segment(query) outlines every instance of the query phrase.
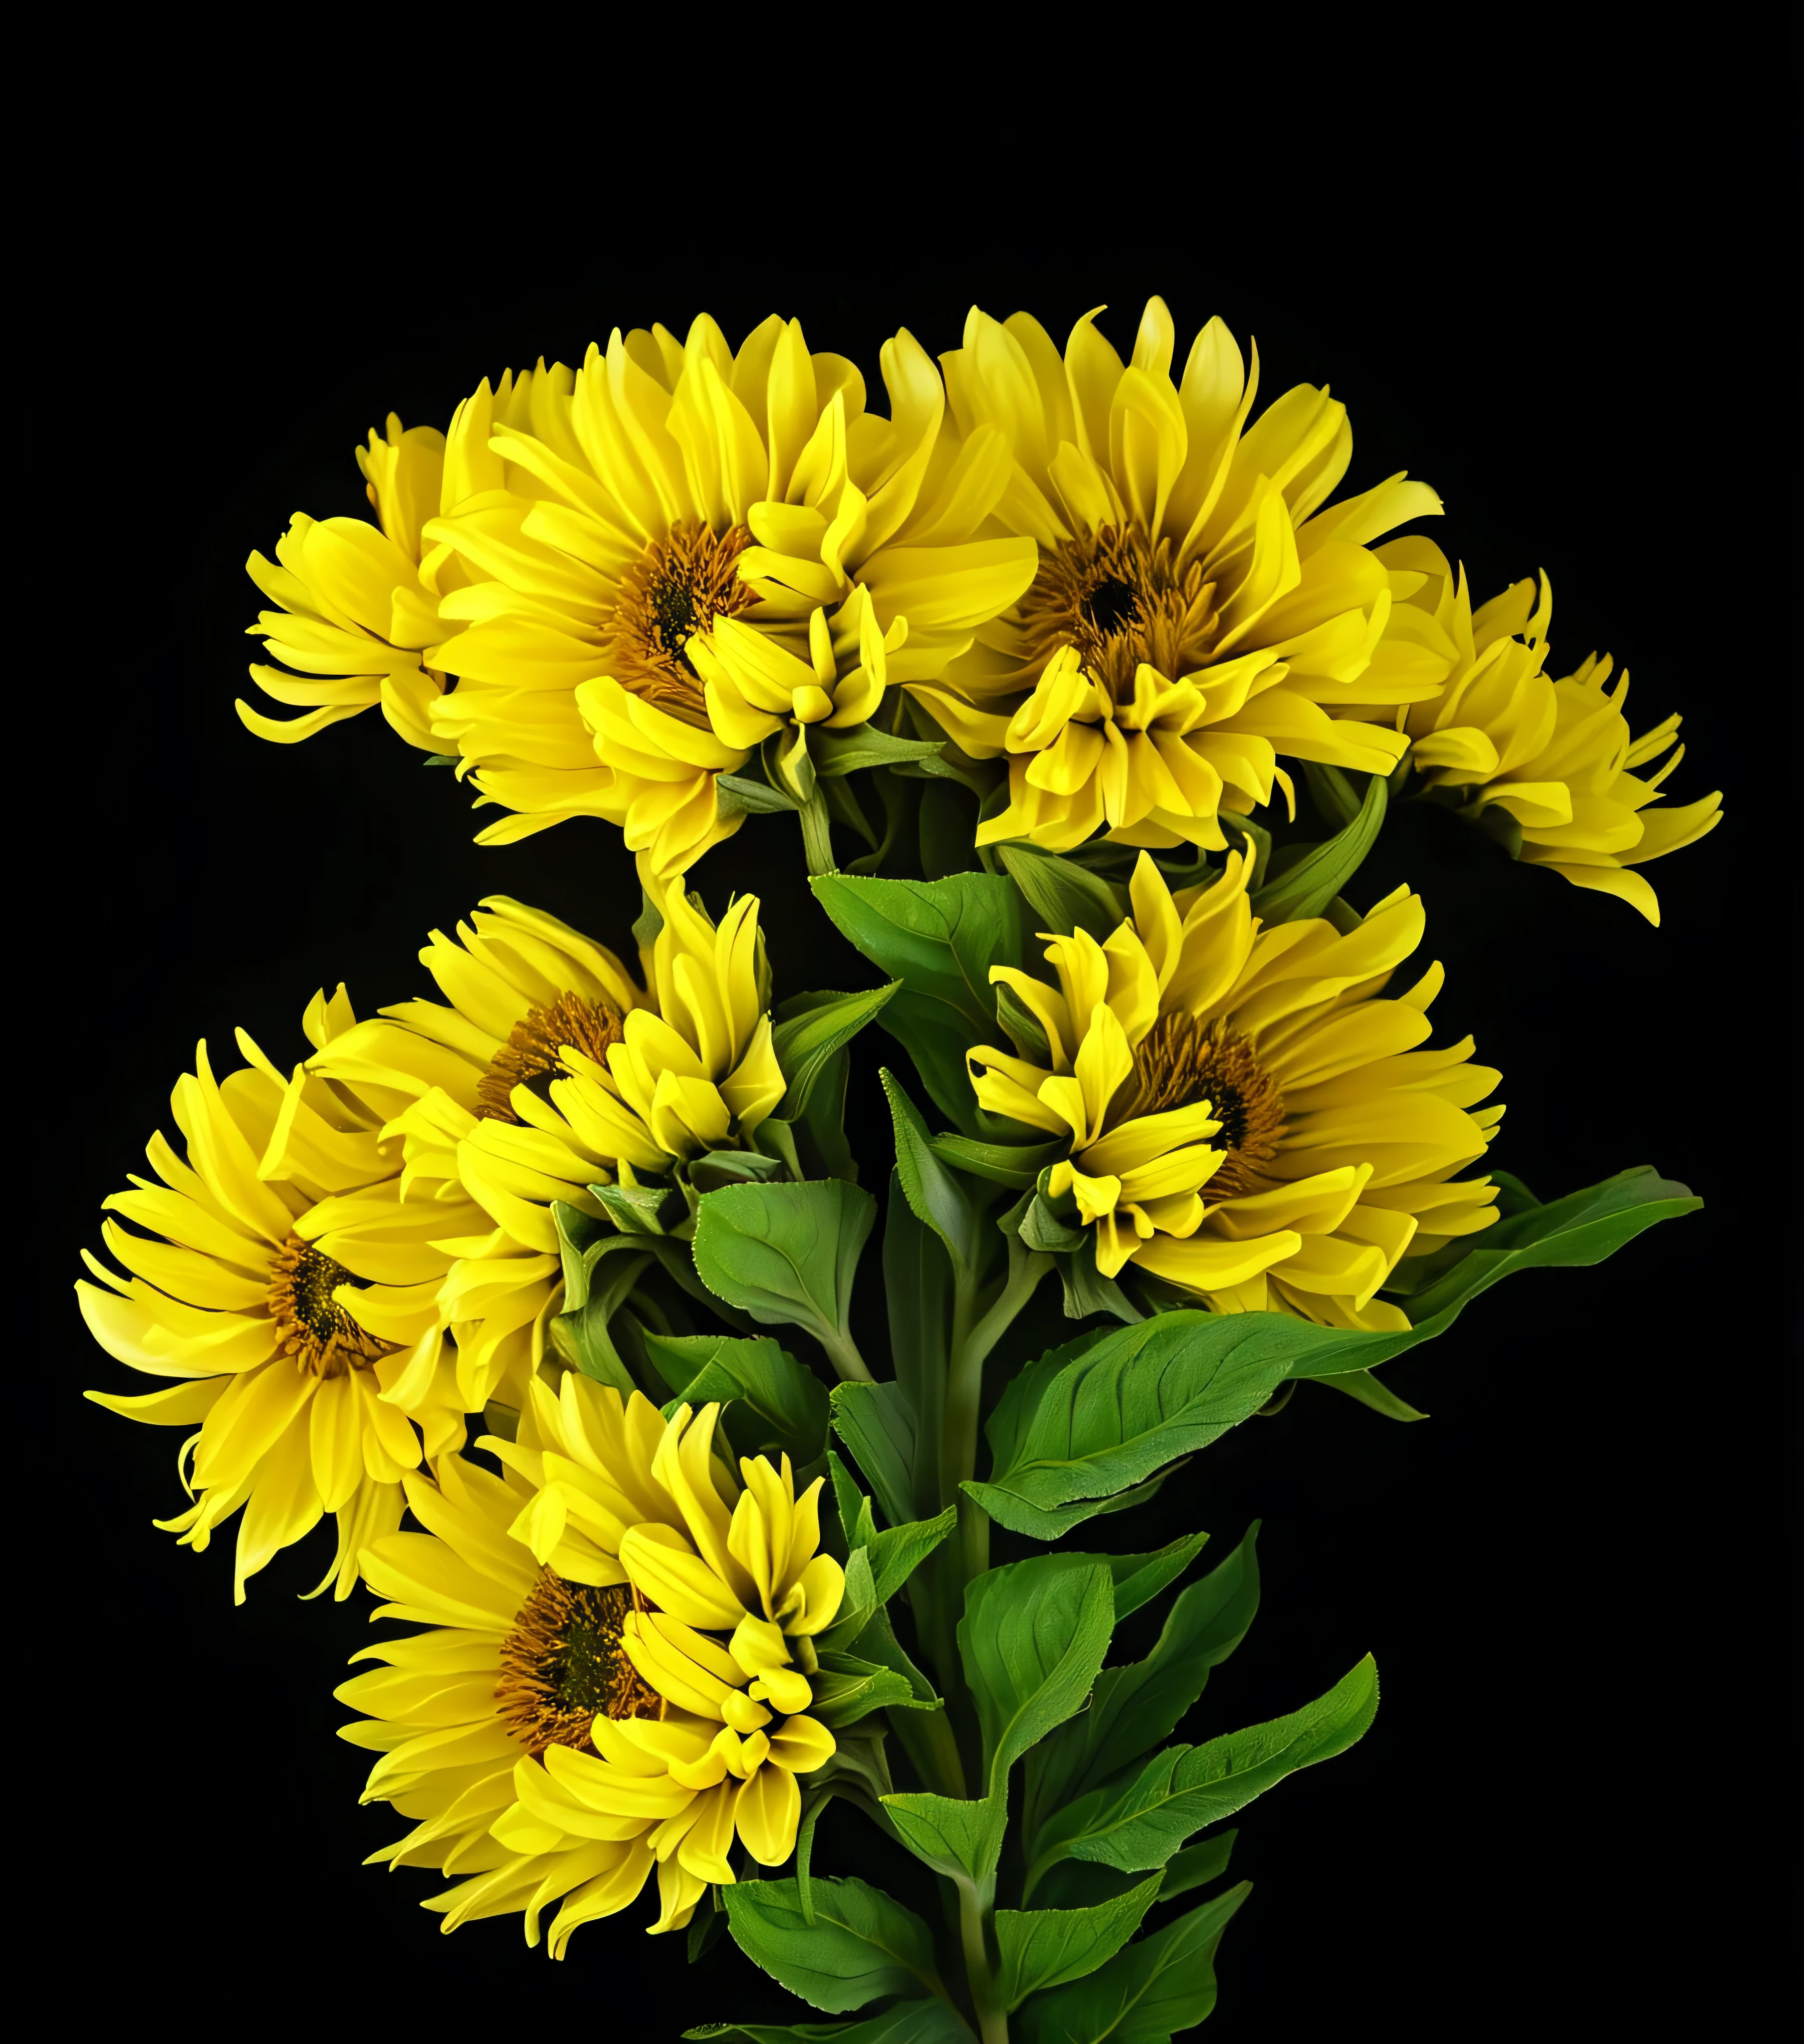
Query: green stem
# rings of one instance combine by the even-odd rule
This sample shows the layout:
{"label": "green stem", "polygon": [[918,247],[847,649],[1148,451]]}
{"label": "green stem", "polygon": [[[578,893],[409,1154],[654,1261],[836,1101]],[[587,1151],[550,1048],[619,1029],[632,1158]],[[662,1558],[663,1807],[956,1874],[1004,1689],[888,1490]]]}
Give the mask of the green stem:
{"label": "green stem", "polygon": [[831,819],[822,790],[818,783],[796,812],[801,827],[808,873],[811,877],[835,873],[838,870],[831,846]]}
{"label": "green stem", "polygon": [[843,1381],[867,1382],[876,1381],[848,1330],[842,1329],[818,1337],[839,1377]]}
{"label": "green stem", "polygon": [[991,1912],[989,1890],[993,1884],[986,1881],[982,1894],[961,1880],[958,1883],[961,1939],[968,1981],[983,2044],[1008,2044],[1009,2031],[1007,2012],[998,1991],[986,1944],[986,1929]]}

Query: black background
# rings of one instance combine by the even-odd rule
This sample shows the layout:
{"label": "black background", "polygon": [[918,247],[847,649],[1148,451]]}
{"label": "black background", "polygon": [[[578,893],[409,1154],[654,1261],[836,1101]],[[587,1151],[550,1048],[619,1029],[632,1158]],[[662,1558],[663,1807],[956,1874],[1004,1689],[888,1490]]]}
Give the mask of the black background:
{"label": "black background", "polygon": [[[882,339],[906,323],[931,352],[956,345],[965,307],[1022,305],[1059,336],[1087,307],[1125,353],[1149,290],[1167,298],[1184,347],[1203,318],[1257,335],[1264,402],[1299,380],[1331,382],[1356,434],[1349,490],[1403,467],[1441,492],[1449,514],[1433,528],[1484,594],[1543,566],[1556,594],[1553,640],[1567,669],[1606,647],[1633,673],[1637,729],[1682,709],[1690,752],[1675,799],[1722,785],[1729,820],[1704,843],[1647,870],[1666,911],[1657,932],[1624,905],[1511,865],[1442,817],[1406,815],[1352,890],[1361,905],[1407,877],[1429,906],[1428,951],[1449,968],[1440,1039],[1470,1028],[1510,1105],[1495,1157],[1546,1197],[1655,1162],[1710,1203],[1592,1271],[1531,1274],[1488,1297],[1387,1380],[1433,1415],[1400,1427],[1307,1387],[1189,1466],[1119,1543],[1208,1527],[1217,1554],[1263,1520],[1265,1606],[1241,1654],[1220,1672],[1193,1722],[1203,1735],[1285,1710],[1375,1650],[1384,1704],[1350,1754],[1290,1781],[1242,1819],[1234,1872],[1256,1885],[1222,1947],[1212,2036],[1292,2037],[1352,2011],[1407,2038],[1462,2037],[1562,2016],[1616,2034],[1752,2034],[1729,2010],[1757,1992],[1778,1950],[1778,1860],[1794,1853],[1778,1505],[1794,1416],[1794,1213],[1779,1168],[1794,1126],[1796,1033],[1787,978],[1794,854],[1768,849],[1762,811],[1795,824],[1796,751],[1782,720],[1795,684],[1794,357],[1781,336],[1774,168],[1729,106],[1745,82],[1675,73],[1612,115],[1611,139],[1441,214],[1357,191],[1351,159],[1280,203],[1244,164],[1183,229],[1124,239],[1138,209],[1124,196],[1059,238],[1022,239],[976,217],[956,188],[813,254],[788,234],[716,232],[706,207],[654,245],[610,253],[605,194],[551,238],[347,200],[356,231],[335,233],[332,180],[306,206],[241,218],[231,170],[83,222],[79,259],[45,256],[38,552],[15,602],[57,620],[31,682],[43,721],[29,774],[36,822],[14,840],[40,933],[13,998],[27,1028],[14,1092],[43,1116],[33,1151],[32,1282],[49,1293],[36,1354],[19,1359],[15,1459],[45,1484],[13,1612],[29,1767],[59,1781],[33,1868],[55,1850],[60,1922],[107,1951],[83,1992],[96,2015],[278,1982],[295,2026],[447,2005],[467,2019],[601,2024],[606,2034],[668,2036],[683,2022],[781,2011],[784,2000],[728,1945],[687,1969],[681,1938],[645,1940],[638,1913],[582,1931],[562,1966],[526,1952],[516,1918],[443,1937],[416,1904],[432,1878],[357,1863],[397,1829],[381,1806],[360,1811],[364,1757],[332,1737],[343,1658],[367,1636],[363,1594],[300,1606],[330,1552],[322,1532],[231,1604],[230,1533],[199,1559],[148,1523],[178,1508],[174,1430],[133,1427],[78,1400],[84,1385],[137,1389],[88,1343],[56,1274],[94,1241],[199,1035],[223,1053],[242,1024],[279,1062],[297,1055],[306,999],[343,978],[362,1010],[426,990],[418,943],[485,893],[516,893],[628,948],[636,886],[616,836],[578,823],[480,851],[464,797],[372,713],[294,748],[259,744],[232,711],[259,602],[241,564],[301,508],[319,517],[363,509],[352,445],[388,411],[439,425],[481,375],[707,305],[734,340],[772,308],[802,318],[811,343],[857,359],[879,404]],[[699,874],[717,912],[730,888],[763,893],[779,985],[854,986],[870,971],[803,906],[787,819],[755,819]],[[885,1863],[868,1831],[841,1812],[823,1827],[817,1867]],[[875,1038],[856,1084],[867,1181],[881,1184]]]}

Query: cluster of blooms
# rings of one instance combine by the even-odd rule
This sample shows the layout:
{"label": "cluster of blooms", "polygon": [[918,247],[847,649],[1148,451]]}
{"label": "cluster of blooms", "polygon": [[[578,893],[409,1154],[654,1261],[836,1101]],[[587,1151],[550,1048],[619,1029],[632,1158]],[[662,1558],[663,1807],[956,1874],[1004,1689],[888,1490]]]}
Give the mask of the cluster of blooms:
{"label": "cluster of blooms", "polygon": [[[881,351],[890,417],[869,411],[860,372],[773,317],[733,352],[713,322],[614,336],[584,361],[483,382],[443,433],[393,420],[359,453],[375,520],[297,518],[253,574],[270,604],[255,628],[280,665],[251,670],[293,721],[238,707],[252,732],[286,743],[369,709],[474,784],[497,843],[585,814],[620,828],[657,914],[639,969],[546,913],[497,897],[420,954],[439,993],[358,1020],[343,988],[305,1011],[313,1054],[286,1074],[240,1032],[241,1067],[217,1077],[203,1044],[171,1102],[185,1150],[153,1136],[148,1177],[113,1195],[82,1309],[107,1352],[165,1387],[99,1404],[187,1433],[179,1461],[190,1504],[166,1525],[197,1550],[237,1512],[236,1588],[332,1514],[337,1596],[364,1579],[416,1633],[374,1648],[339,1695],[364,1715],[346,1735],[379,1754],[367,1789],[414,1823],[382,1858],[443,1869],[445,1923],[512,1911],[559,1953],[577,1923],[626,1908],[657,1873],[659,1931],[685,1924],[735,1840],[765,1866],[794,1849],[803,1777],[835,1754],[810,1683],[845,1583],[786,1461],[727,1457],[716,1406],[659,1412],[568,1369],[551,1330],[566,1302],[559,1205],[606,1223],[601,1190],[678,1185],[700,1158],[750,1149],[786,1096],[757,901],[711,921],[684,875],[744,820],[743,774],[761,766],[776,790],[931,747],[985,790],[976,846],[1127,847],[1129,913],[1109,935],[1051,935],[1048,977],[998,965],[1009,1046],[971,1048],[974,1107],[1055,1147],[1039,1192],[1107,1281],[1132,1266],[1191,1304],[1383,1332],[1410,1325],[1387,1289],[1399,1266],[1491,1221],[1498,1190],[1478,1164],[1503,1114],[1470,1040],[1426,1049],[1440,966],[1386,993],[1425,933],[1421,900],[1401,888],[1364,914],[1261,924],[1246,822],[1295,790],[1285,759],[1403,780],[1507,836],[1520,857],[1658,914],[1641,866],[1712,828],[1720,798],[1653,809],[1678,719],[1633,740],[1607,658],[1550,678],[1548,587],[1524,582],[1481,608],[1430,541],[1382,536],[1441,507],[1404,476],[1331,505],[1351,452],[1345,406],[1306,385],[1252,417],[1257,376],[1219,320],[1203,328],[1175,382],[1173,321],[1151,301],[1125,364],[1086,316],[1061,350],[1034,320],[977,313],[938,368],[905,330]],[[1155,854],[1225,854],[1202,884],[1174,884]],[[467,1454],[471,1417],[501,1411],[516,1431],[481,1439],[499,1474]]]}
{"label": "cluster of blooms", "polygon": [[1008,801],[981,824],[978,841],[1226,848],[1222,821],[1295,794],[1283,758],[1389,774],[1403,759],[1474,814],[1495,807],[1520,828],[1524,857],[1658,915],[1641,866],[1703,835],[1719,817],[1720,795],[1647,813],[1682,748],[1650,779],[1633,771],[1673,747],[1676,717],[1633,739],[1607,656],[1556,681],[1546,674],[1550,594],[1522,582],[1473,612],[1464,578],[1429,540],[1381,536],[1442,509],[1432,489],[1401,474],[1332,505],[1353,450],[1345,406],[1302,385],[1251,419],[1258,377],[1219,318],[1203,328],[1175,383],[1173,319],[1152,299],[1126,365],[1087,314],[1061,351],[1036,320],[973,313],[941,374],[905,329],[881,352],[891,418],[866,411],[863,378],[847,360],[808,352],[798,323],[766,321],[735,355],[705,316],[681,343],[662,327],[614,336],[574,373],[560,364],[480,386],[443,435],[395,420],[359,455],[378,522],[300,518],[251,572],[273,605],[253,628],[287,670],[251,669],[264,692],[308,713],[286,723],[238,707],[259,736],[291,742],[374,705],[412,744],[449,755],[503,818],[482,836],[504,843],[578,813],[608,818],[656,876],[683,870],[743,820],[714,785],[773,740],[782,751],[904,713],[899,694],[973,761],[1004,763]]}

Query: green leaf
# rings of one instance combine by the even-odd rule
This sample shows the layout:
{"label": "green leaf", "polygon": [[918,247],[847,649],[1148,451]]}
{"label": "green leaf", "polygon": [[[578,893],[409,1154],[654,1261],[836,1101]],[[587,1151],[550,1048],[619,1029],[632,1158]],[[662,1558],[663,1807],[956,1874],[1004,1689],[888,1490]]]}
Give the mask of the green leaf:
{"label": "green leaf", "polygon": [[1208,1540],[1207,1533],[1199,1532],[1181,1537],[1158,1550],[1133,1554],[1111,1554],[1096,1557],[1107,1563],[1113,1576],[1115,1620],[1117,1623],[1156,1596],[1187,1568]]}
{"label": "green leaf", "polygon": [[987,1792],[993,1800],[1004,1800],[1008,1770],[1028,1750],[1082,1706],[1102,1666],[1115,1619],[1111,1573],[1104,1562],[1089,1556],[1043,1555],[989,1570],[969,1584],[958,1636],[961,1661],[977,1704],[983,1737]]}
{"label": "green leaf", "polygon": [[942,1424],[952,1293],[951,1263],[942,1243],[915,1216],[902,1190],[899,1174],[892,1168],[883,1242],[883,1270],[892,1362],[900,1397],[916,1424],[912,1447],[912,1501],[903,1516],[929,1515],[941,1504],[938,1450]]}
{"label": "green leaf", "polygon": [[1167,2044],[1174,2034],[1201,2023],[1214,2008],[1217,1996],[1214,1960],[1224,1929],[1251,1889],[1244,1883],[1122,1951],[1099,1970],[1027,2003],[1018,2030],[1023,2044]]}
{"label": "green leaf", "polygon": [[914,1704],[931,1708],[940,1708],[942,1700],[937,1696],[931,1681],[915,1664],[897,1640],[886,1608],[880,1604],[873,1608],[855,1640],[862,1654],[896,1674],[908,1683]]}
{"label": "green leaf", "polygon": [[835,1054],[878,1014],[900,984],[893,982],[886,986],[849,994],[818,993],[798,996],[781,1005],[773,1032],[773,1050],[789,1089],[776,1112],[779,1117],[791,1120],[805,1111],[814,1089]]}
{"label": "green leaf", "polygon": [[961,1800],[922,1792],[886,1795],[881,1800],[904,1846],[926,1865],[954,1880],[972,1885],[983,1884],[993,1873],[1000,1855],[1006,1824],[1006,1804],[999,1796]]}
{"label": "green leaf", "polygon": [[1356,872],[1376,841],[1385,814],[1388,799],[1387,781],[1381,776],[1370,778],[1358,812],[1333,838],[1294,859],[1280,877],[1269,881],[1249,897],[1253,912],[1270,924],[1320,916]]}
{"label": "green leaf", "polygon": [[915,1425],[915,1416],[899,1385],[892,1382],[841,1384],[830,1393],[833,1429],[846,1443],[892,1526],[902,1524],[912,1518]]}
{"label": "green leaf", "polygon": [[935,1106],[969,1135],[992,1139],[997,1132],[979,1112],[965,1059],[968,1049],[998,1034],[990,966],[1020,964],[1027,939],[1021,895],[1003,876],[961,872],[932,882],[877,880],[838,874],[817,876],[812,883],[817,897],[843,935],[903,989],[883,1010],[882,1025],[906,1047]]}
{"label": "green leaf", "polygon": [[731,2023],[704,2025],[682,2034],[689,2040],[744,2040],[746,2044],[972,2044],[973,2033],[949,2001],[937,1998],[896,2004],[884,2013],[851,2023],[806,2023],[791,2025]]}
{"label": "green leaf", "polygon": [[[673,1186],[610,1185],[590,1188],[592,1193],[605,1208],[616,1228],[624,1235],[662,1235],[666,1231],[663,1223],[666,1208],[674,1202],[677,1216],[682,1212],[682,1203]],[[563,1203],[554,1203],[555,1211]]]}
{"label": "green leaf", "polygon": [[854,1877],[812,1881],[812,1921],[806,1920],[795,1880],[739,1881],[724,1890],[731,1932],[743,1950],[785,1988],[817,2008],[833,2013],[858,2008],[881,1996],[939,1990],[931,1931],[919,1916],[881,1891]]}
{"label": "green leaf", "polygon": [[1092,1908],[1027,1911],[997,1910],[995,1924],[1001,1961],[998,1986],[1007,2008],[1015,2009],[1030,1993],[1052,1988],[1092,1972],[1108,1961],[1131,1938],[1161,1889],[1160,1877],[1155,1876],[1113,1899]]}
{"label": "green leaf", "polygon": [[1238,1549],[1210,1573],[1177,1596],[1152,1651],[1139,1662],[1104,1669],[1097,1680],[1089,1710],[1060,1729],[1029,1757],[1023,1825],[1031,1838],[1052,1815],[1128,1765],[1169,1736],[1201,1694],[1212,1669],[1235,1650],[1257,1612],[1259,1594],[1255,1523]]}
{"label": "green leaf", "polygon": [[710,1151],[690,1160],[685,1170],[689,1182],[695,1191],[702,1194],[729,1184],[770,1182],[789,1174],[789,1158],[757,1151],[738,1149],[725,1151]]}
{"label": "green leaf", "polygon": [[920,1564],[955,1530],[958,1508],[953,1505],[931,1520],[908,1521],[874,1534],[868,1543],[877,1602],[886,1604]]}
{"label": "green leaf", "polygon": [[930,1143],[935,1155],[956,1169],[1022,1192],[1034,1188],[1042,1171],[1060,1160],[1068,1151],[1069,1145],[1055,1141],[1038,1144],[986,1143],[953,1134],[933,1136]]}
{"label": "green leaf", "polygon": [[811,734],[811,748],[819,775],[834,778],[874,766],[909,764],[940,757],[942,743],[901,740],[869,724],[843,732],[818,728]]}
{"label": "green leaf", "polygon": [[1096,1513],[1110,1496],[1143,1482],[1164,1465],[1205,1447],[1265,1403],[1287,1374],[1293,1352],[1287,1326],[1260,1325],[1283,1317],[1179,1311],[1111,1331],[1069,1361],[1049,1370],[1051,1356],[1021,1374],[986,1428],[993,1454],[990,1479],[962,1485],[992,1517],[1015,1531],[1053,1540]]}
{"label": "green leaf", "polygon": [[609,1324],[651,1260],[644,1241],[628,1235],[600,1233],[597,1223],[559,1201],[555,1204],[554,1219],[558,1230],[565,1283],[565,1310],[551,1320],[550,1331],[554,1346],[564,1358],[585,1375],[630,1396],[638,1385],[609,1334]]}
{"label": "green leaf", "polygon": [[1243,841],[1239,849],[1253,861],[1248,886],[1255,890],[1262,884],[1271,856],[1271,840],[1269,831],[1246,816],[1222,809],[1217,819],[1224,833],[1238,836]]}
{"label": "green leaf", "polygon": [[1042,1066],[1051,1064],[1049,1043],[1043,1027],[1011,986],[1004,982],[995,987],[998,1020],[1019,1056],[1039,1062]]}
{"label": "green leaf", "polygon": [[1180,1850],[1166,1862],[1159,1893],[1160,1900],[1169,1900],[1220,1877],[1226,1870],[1238,1831],[1230,1829]]}
{"label": "green leaf", "polygon": [[1023,891],[1035,920],[1036,929],[1066,936],[1081,928],[1101,943],[1130,915],[1127,892],[1094,872],[1027,842],[999,845],[997,853],[1009,876]]}
{"label": "green leaf", "polygon": [[1125,1323],[1133,1324],[1146,1317],[1129,1301],[1115,1280],[1103,1277],[1096,1268],[1092,1245],[1087,1239],[1080,1250],[1059,1255],[1057,1264],[1064,1293],[1064,1309],[1067,1319],[1080,1320],[1104,1312]]}
{"label": "green leaf", "polygon": [[1313,801],[1325,821],[1337,832],[1351,824],[1360,813],[1363,797],[1340,769],[1324,763],[1308,760],[1301,763]]}
{"label": "green leaf", "polygon": [[721,774],[714,778],[716,797],[721,816],[794,810],[801,805],[793,795],[765,782],[745,777]]}
{"label": "green leaf", "polygon": [[892,1073],[885,1067],[879,1075],[891,1110],[896,1144],[895,1170],[910,1209],[941,1239],[951,1260],[955,1284],[967,1282],[976,1277],[979,1254],[977,1235],[980,1216],[964,1186],[933,1152],[923,1120]]}
{"label": "green leaf", "polygon": [[1470,1239],[1480,1246],[1468,1248],[1422,1289],[1407,1295],[1407,1309],[1414,1324],[1407,1331],[1383,1334],[1315,1327],[1304,1323],[1292,1372],[1297,1377],[1330,1377],[1376,1366],[1445,1331],[1472,1299],[1515,1271],[1540,1267],[1586,1267],[1600,1262],[1660,1220],[1698,1210],[1704,1203],[1683,1185],[1664,1180],[1650,1167],[1636,1167],[1559,1201],[1518,1211]]}
{"label": "green leaf", "polygon": [[758,1442],[741,1452],[787,1454],[798,1467],[814,1462],[823,1450],[829,1420],[827,1389],[769,1335],[748,1339],[716,1335],[668,1336],[647,1331],[643,1339],[648,1357],[673,1393],[693,1407],[715,1401],[736,1401],[755,1424]]}
{"label": "green leaf", "polygon": [[853,1281],[860,1252],[873,1224],[877,1207],[869,1193],[836,1178],[796,1184],[740,1185],[709,1193],[700,1202],[693,1247],[696,1271],[710,1290],[765,1324],[789,1323],[801,1327],[835,1354],[846,1344]]}
{"label": "green leaf", "polygon": [[814,1696],[808,1708],[809,1715],[835,1731],[881,1708],[928,1708],[928,1700],[917,1698],[913,1685],[905,1675],[878,1662],[869,1662],[843,1651],[830,1650],[819,1654],[819,1671],[809,1677]]}
{"label": "green leaf", "polygon": [[1066,1855],[1134,1873],[1161,1866],[1194,1832],[1234,1814],[1292,1772],[1341,1753],[1361,1737],[1376,1713],[1378,1688],[1375,1664],[1368,1654],[1326,1695],[1297,1712],[1196,1746],[1166,1747],[1124,1778],[1091,1791],[1050,1815],[1035,1841],[1034,1864],[1026,1885],[1029,1895],[1047,1866]]}

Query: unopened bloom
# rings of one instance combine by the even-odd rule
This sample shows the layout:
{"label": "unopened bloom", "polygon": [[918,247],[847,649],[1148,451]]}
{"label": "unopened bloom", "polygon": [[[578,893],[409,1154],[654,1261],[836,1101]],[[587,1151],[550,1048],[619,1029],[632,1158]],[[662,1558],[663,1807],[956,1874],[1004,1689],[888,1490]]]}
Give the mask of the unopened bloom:
{"label": "unopened bloom", "polygon": [[1489,1224],[1496,1187],[1453,1175],[1483,1155],[1502,1108],[1480,1108],[1499,1074],[1471,1062],[1472,1040],[1426,1051],[1427,1009],[1443,980],[1437,964],[1401,997],[1380,997],[1390,974],[1418,945],[1425,922],[1419,898],[1400,888],[1344,936],[1326,920],[1303,920],[1263,929],[1246,902],[1247,866],[1237,853],[1214,884],[1172,894],[1146,855],[1132,876],[1132,915],[1101,946],[1084,931],[1049,940],[1057,987],[1016,968],[992,967],[1043,1033],[1045,1044],[972,1051],[975,1090],[983,1108],[1052,1133],[1070,1147],[1046,1185],[1091,1236],[1097,1271],[1112,1278],[1130,1262],[1225,1311],[1284,1310],[1326,1325],[1384,1330],[1410,1324],[1399,1308],[1376,1297],[1406,1254],[1420,1254]]}
{"label": "unopened bloom", "polygon": [[988,425],[1006,437],[1011,466],[992,525],[1035,540],[1040,562],[1033,585],[934,683],[912,692],[968,753],[1008,763],[1009,805],[979,828],[979,843],[1023,838],[1057,851],[1100,833],[1129,845],[1225,847],[1220,813],[1249,813],[1291,787],[1280,755],[1388,774],[1405,748],[1394,726],[1395,706],[1434,694],[1445,670],[1389,628],[1392,604],[1386,574],[1367,543],[1395,525],[1441,508],[1427,486],[1398,475],[1361,496],[1324,508],[1351,455],[1345,409],[1324,390],[1299,385],[1247,425],[1257,382],[1220,319],[1203,328],[1174,385],[1173,320],[1158,298],[1149,302],[1127,365],[1084,316],[1061,353],[1037,321],[1020,313],[1001,324],[973,308],[961,348],[944,357],[950,401],[964,432]]}
{"label": "unopened bloom", "polygon": [[[1681,807],[1660,807],[1663,783],[1683,757],[1676,713],[1635,738],[1623,713],[1629,680],[1626,670],[1611,690],[1612,659],[1591,654],[1573,674],[1556,679],[1547,674],[1552,590],[1545,578],[1519,581],[1473,613],[1463,572],[1457,578],[1439,549],[1418,538],[1397,548],[1395,571],[1413,586],[1404,600],[1447,659],[1450,678],[1441,695],[1410,707],[1403,727],[1413,740],[1411,759],[1430,788],[1449,791],[1474,819],[1495,808],[1519,829],[1521,859],[1554,870],[1576,885],[1623,898],[1657,926],[1660,911],[1653,888],[1636,868],[1705,836],[1721,819],[1720,790]],[[1640,771],[1670,753],[1656,772]]]}

